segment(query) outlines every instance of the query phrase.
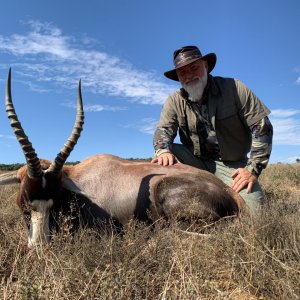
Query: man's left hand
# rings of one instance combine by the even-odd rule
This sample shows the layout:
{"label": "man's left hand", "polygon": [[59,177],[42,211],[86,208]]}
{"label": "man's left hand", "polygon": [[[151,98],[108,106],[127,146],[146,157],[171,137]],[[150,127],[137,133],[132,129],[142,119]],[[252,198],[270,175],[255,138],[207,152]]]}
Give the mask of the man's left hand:
{"label": "man's left hand", "polygon": [[247,187],[247,193],[250,193],[254,184],[257,180],[257,177],[247,170],[248,169],[242,168],[238,168],[232,173],[231,177],[234,179],[231,187],[234,191],[239,193],[241,190]]}

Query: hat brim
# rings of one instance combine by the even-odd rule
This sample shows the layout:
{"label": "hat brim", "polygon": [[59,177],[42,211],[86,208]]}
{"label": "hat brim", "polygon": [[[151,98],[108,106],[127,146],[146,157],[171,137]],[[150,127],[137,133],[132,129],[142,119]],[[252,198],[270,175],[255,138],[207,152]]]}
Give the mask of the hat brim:
{"label": "hat brim", "polygon": [[[199,59],[207,61],[208,65],[208,73],[209,73],[214,69],[216,62],[217,58],[215,53],[210,53],[206,55],[201,57],[202,58],[198,58],[191,60],[189,60],[186,64],[182,64],[180,67],[193,63],[195,61],[199,60]],[[168,78],[175,81],[179,81],[176,70],[176,68],[165,72],[164,75]]]}

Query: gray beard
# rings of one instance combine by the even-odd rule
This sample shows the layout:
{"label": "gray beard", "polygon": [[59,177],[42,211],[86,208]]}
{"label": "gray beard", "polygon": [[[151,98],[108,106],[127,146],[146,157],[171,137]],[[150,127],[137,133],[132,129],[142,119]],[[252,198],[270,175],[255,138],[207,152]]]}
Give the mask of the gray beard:
{"label": "gray beard", "polygon": [[182,86],[188,94],[189,95],[189,99],[193,102],[198,102],[202,98],[204,90],[207,84],[207,73],[200,77],[199,77],[196,83],[185,85],[187,84],[182,84]]}

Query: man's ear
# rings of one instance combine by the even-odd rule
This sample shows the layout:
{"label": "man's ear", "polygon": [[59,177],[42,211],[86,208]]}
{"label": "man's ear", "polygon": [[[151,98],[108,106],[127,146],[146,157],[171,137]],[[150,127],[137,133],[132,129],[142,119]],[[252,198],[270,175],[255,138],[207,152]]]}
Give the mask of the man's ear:
{"label": "man's ear", "polygon": [[208,62],[204,60],[203,59],[204,65],[205,67],[208,72]]}

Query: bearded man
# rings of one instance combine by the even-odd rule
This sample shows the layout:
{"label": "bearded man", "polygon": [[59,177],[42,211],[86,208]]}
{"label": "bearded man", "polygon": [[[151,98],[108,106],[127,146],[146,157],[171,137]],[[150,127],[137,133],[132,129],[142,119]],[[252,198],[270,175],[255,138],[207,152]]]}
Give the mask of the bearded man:
{"label": "bearded man", "polygon": [[[220,77],[209,75],[216,63],[216,56],[213,52],[203,56],[197,46],[186,46],[174,51],[174,69],[163,73],[167,78],[180,82],[183,87],[168,97],[162,109],[161,116],[154,135],[155,158],[151,162],[166,166],[178,163],[184,163],[213,173],[242,196],[252,213],[263,204],[264,200],[263,194],[258,181],[259,176],[268,163],[272,148],[273,127],[268,118],[269,110],[252,91],[237,79]],[[178,130],[181,144],[173,143]]]}

